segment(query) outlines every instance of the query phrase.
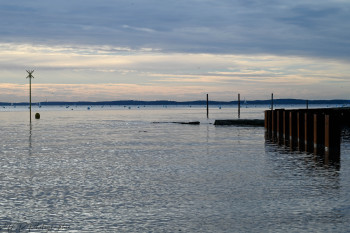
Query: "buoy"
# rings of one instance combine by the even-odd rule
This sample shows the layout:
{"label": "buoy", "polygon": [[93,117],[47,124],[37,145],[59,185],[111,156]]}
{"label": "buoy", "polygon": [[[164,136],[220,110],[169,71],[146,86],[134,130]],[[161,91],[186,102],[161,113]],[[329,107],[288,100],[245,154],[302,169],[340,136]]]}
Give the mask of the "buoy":
{"label": "buoy", "polygon": [[35,119],[40,119],[40,114],[38,113],[35,114]]}

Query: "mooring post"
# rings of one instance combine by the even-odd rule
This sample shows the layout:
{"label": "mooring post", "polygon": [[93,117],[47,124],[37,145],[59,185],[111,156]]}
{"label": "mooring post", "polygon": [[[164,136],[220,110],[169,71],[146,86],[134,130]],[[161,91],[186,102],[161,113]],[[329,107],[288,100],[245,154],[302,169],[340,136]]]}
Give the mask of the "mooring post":
{"label": "mooring post", "polygon": [[296,144],[297,130],[297,124],[296,111],[290,111],[289,114],[289,140],[290,148],[293,150]]}
{"label": "mooring post", "polygon": [[273,92],[271,95],[271,110],[273,110]]}
{"label": "mooring post", "polygon": [[277,141],[280,145],[282,143],[283,133],[283,117],[284,109],[278,109],[277,112],[276,116],[277,118],[277,134],[276,132],[277,137]]}
{"label": "mooring post", "polygon": [[265,135],[265,139],[266,139],[270,138],[268,136],[269,133],[268,131],[269,121],[268,123],[269,119],[269,110],[265,110],[264,113],[264,121]]}
{"label": "mooring post", "polygon": [[297,113],[297,136],[298,148],[300,151],[304,150],[305,142],[305,121],[304,117],[305,117],[304,111],[299,110]]}
{"label": "mooring post", "polygon": [[238,118],[240,118],[240,95],[238,92]]}
{"label": "mooring post", "polygon": [[266,110],[265,112],[265,116],[266,132],[266,136],[269,138],[271,138],[272,134],[272,111],[270,110]]}
{"label": "mooring post", "polygon": [[314,114],[314,138],[313,136],[314,142],[314,154],[323,154],[324,152],[324,144],[325,136],[324,138],[325,128],[325,118],[323,112],[318,112]]}
{"label": "mooring post", "polygon": [[325,145],[325,159],[328,160],[336,161],[340,159],[340,142],[341,132],[339,122],[339,118],[336,113],[332,113],[332,114],[325,115]]}
{"label": "mooring post", "polygon": [[207,99],[206,103],[207,107],[207,118],[209,118],[209,102],[208,93],[207,95]]}
{"label": "mooring post", "polygon": [[273,141],[275,141],[277,133],[277,112],[276,110],[272,110],[271,113],[272,119],[271,124],[272,122],[272,137]]}
{"label": "mooring post", "polygon": [[313,129],[314,125],[313,121],[314,119],[313,113],[309,112],[306,112],[304,115],[304,119],[305,121],[304,126],[305,130],[305,134],[304,136],[305,140],[304,144],[306,145],[304,147],[306,152],[313,152],[314,144],[313,136],[314,134]]}
{"label": "mooring post", "polygon": [[290,111],[284,111],[283,114],[283,133],[284,145],[287,145],[289,140],[289,115]]}

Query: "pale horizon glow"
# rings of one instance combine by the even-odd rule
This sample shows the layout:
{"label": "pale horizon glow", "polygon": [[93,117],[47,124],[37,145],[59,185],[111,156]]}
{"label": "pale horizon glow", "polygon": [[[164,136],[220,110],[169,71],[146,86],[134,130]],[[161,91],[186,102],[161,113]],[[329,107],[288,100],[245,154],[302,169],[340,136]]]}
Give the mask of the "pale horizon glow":
{"label": "pale horizon glow", "polygon": [[[248,100],[268,99],[272,93],[278,98],[327,99],[350,99],[350,78],[349,57],[350,43],[349,16],[346,9],[350,10],[350,3],[340,1],[336,1],[331,4],[326,1],[310,1],[306,4],[302,1],[296,1],[287,5],[281,1],[265,3],[263,7],[257,2],[199,1],[191,0],[186,2],[154,1],[145,9],[141,1],[136,0],[131,6],[128,1],[115,3],[103,0],[99,4],[92,1],[85,1],[84,7],[64,0],[51,6],[40,0],[35,4],[22,1],[5,4],[1,3],[0,18],[3,22],[15,22],[10,25],[1,24],[0,29],[3,33],[0,39],[0,102],[26,102],[28,98],[28,82],[25,69],[33,69],[32,94],[34,102],[54,101],[170,100],[179,101],[203,100],[208,93],[213,100],[231,101],[236,99],[238,92]],[[32,17],[26,21],[16,16],[26,10],[34,10]],[[99,12],[94,9],[98,4],[105,11]],[[126,11],[121,16],[117,14],[123,7]],[[27,23],[34,32],[23,28]],[[150,16],[146,10],[155,13]],[[62,13],[64,17],[57,17]]]}

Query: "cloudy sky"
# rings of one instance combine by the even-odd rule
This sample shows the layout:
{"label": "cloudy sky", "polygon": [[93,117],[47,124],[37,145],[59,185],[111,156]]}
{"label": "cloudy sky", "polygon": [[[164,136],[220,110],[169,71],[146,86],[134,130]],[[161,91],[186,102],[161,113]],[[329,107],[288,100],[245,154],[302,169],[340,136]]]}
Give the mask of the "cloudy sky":
{"label": "cloudy sky", "polygon": [[247,99],[268,99],[273,91],[276,98],[333,99],[337,98],[350,99],[350,0],[175,0],[62,0],[58,1],[36,0],[0,0],[0,102],[17,102],[28,101],[29,88],[26,69],[35,69],[32,85],[33,101],[126,100],[158,100],[163,99],[179,101],[204,99],[207,92],[211,99],[228,101],[237,99],[237,92]]}

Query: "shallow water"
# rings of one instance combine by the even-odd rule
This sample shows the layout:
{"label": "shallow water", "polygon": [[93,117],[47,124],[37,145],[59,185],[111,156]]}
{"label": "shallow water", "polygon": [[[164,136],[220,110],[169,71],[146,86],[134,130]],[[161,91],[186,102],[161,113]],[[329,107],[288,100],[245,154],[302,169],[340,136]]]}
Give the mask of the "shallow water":
{"label": "shallow water", "polygon": [[[82,107],[67,108],[63,107],[44,107],[32,110],[41,112],[41,119],[28,124],[28,111],[23,108],[0,112],[0,165],[0,227],[25,232],[32,226],[31,231],[44,231],[39,227],[51,227],[51,231],[88,232],[346,232],[350,227],[350,142],[348,134],[343,137],[340,165],[324,165],[314,155],[292,151],[265,141],[263,128],[247,127],[216,127],[211,124],[216,119],[235,118],[237,113],[234,108],[211,109],[209,121],[204,107],[136,107],[130,108],[93,106],[90,111]],[[262,118],[264,109],[260,108],[241,109],[242,118]],[[151,122],[198,121],[202,125],[185,125],[168,123],[156,124]]]}

